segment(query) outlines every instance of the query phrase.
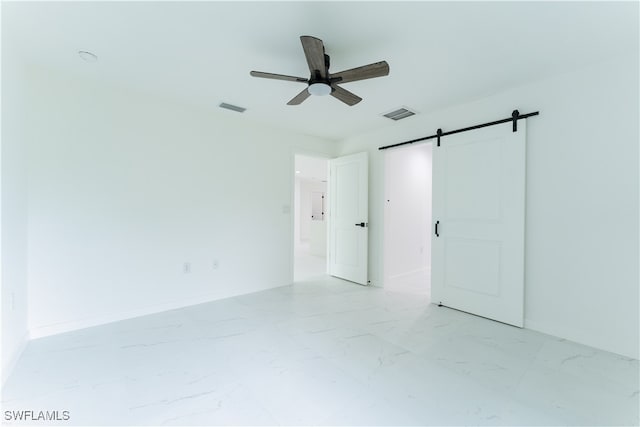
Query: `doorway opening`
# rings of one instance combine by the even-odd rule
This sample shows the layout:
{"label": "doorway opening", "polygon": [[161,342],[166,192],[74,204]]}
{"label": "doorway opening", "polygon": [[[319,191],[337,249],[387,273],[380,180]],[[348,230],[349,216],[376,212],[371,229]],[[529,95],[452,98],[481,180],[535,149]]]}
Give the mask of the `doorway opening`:
{"label": "doorway opening", "polygon": [[293,244],[294,252],[294,281],[297,282],[313,279],[327,274],[327,230],[328,196],[327,191],[328,159],[296,154],[295,159],[294,200],[294,240]]}
{"label": "doorway opening", "polygon": [[385,151],[385,160],[384,263],[384,288],[390,291],[417,294],[430,296],[431,264],[432,182],[432,143],[424,143]]}

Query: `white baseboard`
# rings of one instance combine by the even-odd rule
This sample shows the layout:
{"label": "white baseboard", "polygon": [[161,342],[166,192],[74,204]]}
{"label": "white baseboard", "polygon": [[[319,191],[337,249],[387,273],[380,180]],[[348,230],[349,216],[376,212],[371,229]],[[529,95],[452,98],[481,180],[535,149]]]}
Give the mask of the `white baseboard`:
{"label": "white baseboard", "polygon": [[638,348],[635,347],[633,343],[623,343],[611,341],[604,337],[597,339],[584,331],[576,330],[565,326],[542,321],[538,321],[525,318],[524,323],[525,328],[563,339],[620,355],[637,360],[639,356]]}
{"label": "white baseboard", "polygon": [[423,268],[420,268],[398,274],[393,275],[386,277],[384,284],[386,286],[392,286],[396,283],[400,281],[405,281],[413,278],[417,279],[430,276],[431,270],[428,266]]}
{"label": "white baseboard", "polygon": [[274,288],[285,285],[267,287],[250,291],[244,290],[234,293],[227,293],[223,295],[212,293],[202,294],[180,300],[181,301],[173,301],[119,312],[46,325],[31,327],[29,331],[29,335],[31,339],[35,339],[58,334],[87,328],[148,315],[205,303],[223,299]]}
{"label": "white baseboard", "polygon": [[27,332],[23,337],[19,345],[10,357],[6,364],[7,365],[2,366],[0,383],[3,387],[4,385],[14,369],[17,363],[25,349],[29,341],[29,333]]}
{"label": "white baseboard", "polygon": [[410,276],[418,276],[428,274],[430,273],[430,268],[428,267],[424,267],[397,274],[389,277],[390,279],[405,278],[409,277]]}

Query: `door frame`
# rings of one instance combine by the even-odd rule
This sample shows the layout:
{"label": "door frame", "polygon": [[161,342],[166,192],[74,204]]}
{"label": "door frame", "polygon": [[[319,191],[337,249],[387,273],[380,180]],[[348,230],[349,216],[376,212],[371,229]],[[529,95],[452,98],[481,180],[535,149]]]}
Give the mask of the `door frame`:
{"label": "door frame", "polygon": [[[384,157],[381,162],[383,169],[383,187],[382,210],[383,217],[382,244],[382,255],[381,272],[382,287],[388,290],[388,281],[392,277],[388,274],[389,264],[389,251],[390,223],[389,210],[386,202],[390,195],[388,192],[388,182],[390,175],[387,158],[388,153],[385,151],[383,155]],[[431,145],[431,151],[435,150],[433,141],[425,141],[418,144],[402,147],[398,147],[399,150],[406,149],[410,149],[422,145]],[[429,265],[428,269],[429,283],[429,295],[431,291],[431,248],[429,256]],[[430,234],[431,220],[427,226],[427,237],[431,239]],[[431,194],[430,212],[433,213],[433,195]],[[433,157],[431,157],[431,167],[433,164]]]}
{"label": "door frame", "polygon": [[[295,261],[295,185],[296,155],[300,155],[310,157],[326,160],[328,169],[330,159],[337,157],[325,152],[303,149],[294,147],[291,151],[289,165],[289,191],[290,195],[289,206],[290,217],[289,236],[289,283],[294,283]],[[327,197],[330,197],[329,192],[330,178],[329,173],[327,173]],[[327,244],[327,264],[325,272],[328,272],[328,253],[330,249]],[[328,234],[328,226],[327,231]]]}

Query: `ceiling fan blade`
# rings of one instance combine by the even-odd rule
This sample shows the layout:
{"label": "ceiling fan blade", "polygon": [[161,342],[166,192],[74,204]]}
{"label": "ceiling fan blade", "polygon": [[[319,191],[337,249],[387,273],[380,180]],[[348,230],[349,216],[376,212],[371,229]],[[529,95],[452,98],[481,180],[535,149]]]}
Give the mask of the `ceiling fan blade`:
{"label": "ceiling fan blade", "polygon": [[343,84],[343,83],[367,79],[389,75],[389,65],[385,60],[367,65],[343,71],[331,75],[330,77],[332,82]]}
{"label": "ceiling fan blade", "polygon": [[327,76],[327,68],[325,60],[324,46],[322,40],[311,36],[301,36],[300,38],[312,78],[316,76],[316,70],[318,73],[320,78],[325,79]]}
{"label": "ceiling fan blade", "polygon": [[250,71],[250,75],[254,77],[266,78],[279,80],[292,81],[304,83],[308,83],[308,79],[300,77],[291,76],[278,74],[269,73],[256,71]]}
{"label": "ceiling fan blade", "polygon": [[298,105],[300,104],[310,96],[310,94],[307,89],[306,87],[305,89],[293,98],[286,104],[289,105]]}
{"label": "ceiling fan blade", "polygon": [[352,106],[360,102],[363,99],[356,95],[351,92],[344,89],[336,85],[332,85],[332,89],[331,96],[336,98],[348,105]]}

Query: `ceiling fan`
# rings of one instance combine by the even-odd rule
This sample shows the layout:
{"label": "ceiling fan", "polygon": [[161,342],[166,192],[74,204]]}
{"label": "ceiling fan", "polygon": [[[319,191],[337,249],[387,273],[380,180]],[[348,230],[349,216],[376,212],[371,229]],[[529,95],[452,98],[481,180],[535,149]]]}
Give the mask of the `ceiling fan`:
{"label": "ceiling fan", "polygon": [[299,77],[255,71],[250,72],[251,76],[272,79],[305,83],[309,86],[289,101],[287,105],[299,105],[311,95],[330,95],[350,106],[357,104],[363,99],[337,85],[339,84],[389,75],[389,66],[386,60],[332,74],[329,73],[330,57],[326,54],[322,40],[311,36],[300,36],[302,45],[310,71],[309,79]]}

